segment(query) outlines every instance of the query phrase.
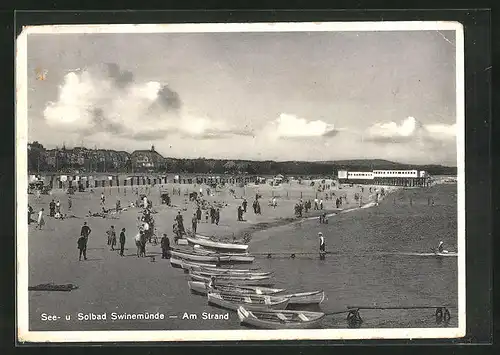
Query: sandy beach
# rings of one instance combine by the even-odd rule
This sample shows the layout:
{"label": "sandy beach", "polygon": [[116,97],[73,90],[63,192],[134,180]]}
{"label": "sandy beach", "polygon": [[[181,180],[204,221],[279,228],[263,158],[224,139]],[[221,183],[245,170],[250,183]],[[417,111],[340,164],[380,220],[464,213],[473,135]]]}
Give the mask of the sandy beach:
{"label": "sandy beach", "polygon": [[[70,292],[30,291],[30,324],[33,330],[62,329],[81,330],[92,329],[220,329],[240,327],[234,313],[228,322],[205,321],[196,323],[192,320],[183,322],[156,320],[112,323],[75,321],[77,314],[121,312],[131,313],[160,312],[168,317],[179,317],[192,310],[211,312],[224,312],[208,306],[204,298],[191,295],[187,286],[187,276],[182,271],[172,268],[167,260],[161,260],[160,246],[147,245],[147,258],[137,258],[133,237],[137,232],[137,218],[143,209],[130,208],[111,219],[97,218],[82,218],[89,210],[98,211],[101,191],[105,193],[107,206],[111,207],[119,198],[123,207],[135,199],[129,188],[125,195],[123,188],[110,188],[72,194],[73,206],[69,213],[80,218],[68,218],[61,221],[46,217],[47,223],[43,230],[35,230],[35,224],[29,226],[29,286],[43,283],[74,284],[79,288]],[[250,252],[261,255],[271,252],[293,252],[300,251],[313,254],[317,252],[317,232],[322,229],[327,237],[328,251],[342,254],[343,246],[336,243],[338,230],[347,228],[343,233],[347,239],[350,229],[367,228],[359,213],[372,215],[381,207],[360,208],[353,198],[355,193],[361,193],[366,206],[371,206],[369,187],[365,186],[362,194],[359,186],[345,187],[333,192],[347,195],[348,204],[337,210],[331,200],[324,200],[325,212],[331,215],[328,225],[320,225],[316,217],[319,211],[312,211],[299,221],[293,215],[293,207],[298,199],[278,198],[278,206],[274,208],[264,203],[279,190],[268,186],[259,185],[258,191],[262,196],[262,215],[255,215],[251,210],[244,215],[245,222],[238,222],[236,208],[242,201],[236,191],[236,198],[229,194],[229,187],[215,193],[210,199],[228,205],[221,210],[220,225],[201,223],[198,227],[199,234],[214,235],[225,239],[251,232]],[[292,270],[287,267],[287,260],[258,257],[253,265],[266,270],[276,271],[276,281],[296,291],[331,287],[318,282],[318,277],[342,260],[337,256],[323,264],[315,257],[308,256],[292,261],[303,266]],[[176,186],[151,187],[149,197],[153,203],[155,221],[159,233],[166,232],[172,241],[172,225],[175,214],[181,209],[188,229],[194,206],[185,196],[172,196],[173,207],[159,204],[159,191]],[[117,229],[126,228],[127,236],[125,256],[121,257],[107,247],[105,231],[112,225]],[[88,246],[88,260],[79,262],[76,241],[84,221],[88,222],[92,230]],[[61,201],[63,212],[67,213],[67,196],[63,192],[53,191],[52,195],[42,195],[40,201],[30,194],[30,203],[36,212],[43,207],[48,211],[48,204],[52,198]],[[53,324],[41,321],[41,314],[59,312],[71,315],[72,320]],[[314,197],[315,193],[312,189],[282,188],[280,193],[308,196]],[[394,188],[381,204],[394,210],[394,204],[402,204]],[[331,292],[323,307],[330,310],[344,307]],[[348,242],[354,252],[369,253],[370,249],[360,251],[359,246],[365,245],[358,237]],[[257,190],[247,187],[245,193],[250,204]],[[415,197],[412,205],[425,207],[427,199]],[[359,288],[349,290],[348,294],[364,292]],[[328,324],[334,327],[345,326],[344,322]],[[419,190],[407,189],[411,193],[418,195]],[[147,193],[143,186],[138,193]],[[404,197],[404,204],[408,205],[408,197]],[[200,189],[193,185],[187,189]]]}

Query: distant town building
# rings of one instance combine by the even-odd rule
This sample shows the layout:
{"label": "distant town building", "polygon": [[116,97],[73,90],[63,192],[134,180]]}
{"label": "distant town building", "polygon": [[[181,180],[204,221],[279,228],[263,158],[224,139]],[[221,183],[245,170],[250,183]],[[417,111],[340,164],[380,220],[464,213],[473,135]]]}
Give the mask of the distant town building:
{"label": "distant town building", "polygon": [[430,181],[430,177],[428,173],[424,171],[412,170],[384,170],[362,171],[357,171],[339,170],[337,176],[340,183],[347,184],[371,184],[375,185],[398,186],[412,187],[417,186],[428,186]]}
{"label": "distant town building", "polygon": [[155,151],[154,145],[150,150],[137,150],[133,152],[130,156],[131,163],[134,170],[162,170],[166,169],[166,159],[162,155]]}

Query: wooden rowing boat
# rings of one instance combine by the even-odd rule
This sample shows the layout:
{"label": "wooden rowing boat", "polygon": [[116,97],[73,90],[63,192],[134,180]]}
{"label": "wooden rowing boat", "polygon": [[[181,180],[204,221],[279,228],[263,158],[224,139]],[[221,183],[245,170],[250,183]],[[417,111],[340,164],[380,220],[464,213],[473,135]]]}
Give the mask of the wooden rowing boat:
{"label": "wooden rowing boat", "polygon": [[178,259],[199,262],[226,262],[230,261],[230,257],[222,255],[214,254],[204,254],[196,252],[186,251],[177,249],[171,251],[171,255]]}
{"label": "wooden rowing boat", "polygon": [[189,261],[180,259],[176,259],[176,260],[184,270],[197,270],[201,268],[216,268],[216,264],[214,263],[205,263]]}
{"label": "wooden rowing boat", "polygon": [[222,267],[218,267],[213,264],[215,266],[205,266],[201,264],[196,265],[195,263],[183,263],[182,266],[187,269],[194,271],[210,271],[223,272],[230,271],[234,273],[239,273],[254,272],[260,269],[259,267],[243,269],[235,268],[229,265]]}
{"label": "wooden rowing boat", "polygon": [[171,257],[170,260],[171,265],[176,268],[181,268],[186,269],[193,268],[197,269],[202,267],[205,268],[215,268],[216,264],[207,263],[191,262],[173,257]]}
{"label": "wooden rowing boat", "polygon": [[319,304],[323,302],[325,297],[324,291],[314,291],[310,292],[303,292],[299,293],[289,294],[282,295],[283,297],[290,298],[289,304],[300,305],[308,305]]}
{"label": "wooden rowing boat", "polygon": [[314,328],[318,327],[320,323],[325,316],[325,314],[321,312],[297,311],[274,310],[262,311],[251,310],[244,306],[240,306],[237,311],[240,322],[242,325],[266,329],[295,329]]}
{"label": "wooden rowing boat", "polygon": [[[266,286],[270,286],[274,284],[274,282],[270,280],[270,276],[236,276],[216,276],[216,285],[222,284],[223,285],[231,284],[244,285],[248,285],[259,286],[257,285]],[[189,273],[191,279],[194,281],[198,281],[208,283],[210,282],[211,278],[206,276],[201,275],[194,272]]]}
{"label": "wooden rowing boat", "polygon": [[[272,288],[268,287],[254,286],[245,285],[229,284],[224,285],[217,285],[212,289],[216,292],[219,291],[225,293],[253,294],[262,295],[274,295],[279,293],[285,291],[285,289]],[[199,281],[188,281],[189,289],[194,293],[205,295],[208,293],[209,287],[207,283]]]}
{"label": "wooden rowing boat", "polygon": [[219,253],[199,248],[187,249],[188,248],[179,249],[181,248],[171,249],[171,255],[176,258],[190,261],[201,262],[222,262],[247,263],[251,263],[254,261],[255,257],[247,253]]}
{"label": "wooden rowing boat", "polygon": [[243,271],[245,272],[228,270],[224,271],[214,270],[199,269],[197,270],[193,270],[196,274],[208,277],[213,276],[219,277],[222,276],[237,277],[241,276],[242,277],[265,276],[271,276],[273,272],[265,272]]}
{"label": "wooden rowing boat", "polygon": [[214,249],[220,251],[227,251],[244,252],[248,249],[248,245],[244,244],[229,243],[225,243],[214,241],[210,239],[189,237],[185,237],[191,245],[199,245],[206,248]]}
{"label": "wooden rowing boat", "polygon": [[250,310],[286,309],[289,299],[283,297],[279,297],[266,295],[244,295],[240,294],[218,293],[209,291],[207,295],[209,304],[236,311],[238,310],[239,306],[243,305]]}

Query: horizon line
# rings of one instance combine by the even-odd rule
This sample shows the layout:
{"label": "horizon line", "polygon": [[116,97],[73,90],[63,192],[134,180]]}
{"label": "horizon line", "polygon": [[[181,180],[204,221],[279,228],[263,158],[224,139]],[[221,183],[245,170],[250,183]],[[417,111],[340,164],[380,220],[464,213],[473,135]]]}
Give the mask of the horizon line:
{"label": "horizon line", "polygon": [[[289,162],[312,163],[320,164],[323,163],[332,163],[350,161],[356,160],[361,161],[379,160],[390,163],[403,165],[418,166],[438,166],[446,168],[457,168],[457,165],[445,165],[442,163],[408,163],[397,161],[389,160],[382,158],[360,158],[340,159],[336,160],[332,159],[322,160],[285,160],[263,159],[228,158],[200,157],[187,158],[183,157],[164,156],[155,149],[154,152],[158,153],[165,159],[182,159],[193,160],[197,159],[212,160],[229,160],[257,162],[269,162],[284,163]],[[123,150],[102,148],[89,148],[84,146],[76,145],[70,148],[66,147],[67,150],[71,150],[77,148],[83,148],[92,151],[100,150],[107,151],[124,152],[128,154],[131,154],[137,151],[146,151],[151,152],[151,149],[137,149],[131,152],[127,150]],[[44,148],[47,150],[62,150],[57,145],[56,148]],[[34,141],[28,143],[28,145],[34,142]],[[38,140],[37,142],[41,144]]]}

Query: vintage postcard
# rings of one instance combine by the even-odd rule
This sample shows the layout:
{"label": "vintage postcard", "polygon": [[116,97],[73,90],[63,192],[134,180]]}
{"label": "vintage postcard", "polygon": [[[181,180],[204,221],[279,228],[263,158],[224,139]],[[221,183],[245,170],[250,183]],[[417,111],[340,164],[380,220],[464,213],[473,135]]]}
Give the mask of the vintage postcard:
{"label": "vintage postcard", "polygon": [[16,125],[17,143],[17,325],[19,342],[202,341],[460,338],[465,335],[464,35],[462,25],[452,22],[329,22],[321,23],[291,23],[27,26],[17,39]]}

